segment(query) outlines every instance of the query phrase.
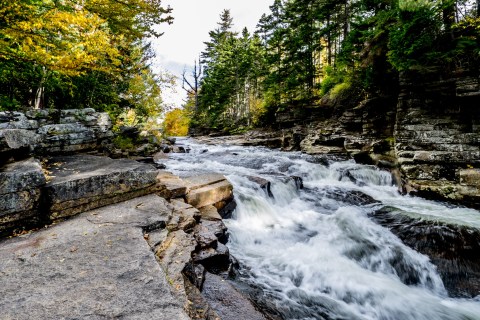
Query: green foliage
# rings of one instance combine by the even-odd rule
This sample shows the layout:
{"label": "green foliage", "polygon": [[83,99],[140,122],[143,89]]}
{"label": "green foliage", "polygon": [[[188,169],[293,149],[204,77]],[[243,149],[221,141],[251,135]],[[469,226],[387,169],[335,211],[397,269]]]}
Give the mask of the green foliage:
{"label": "green foliage", "polygon": [[135,145],[133,140],[131,138],[122,136],[121,135],[117,135],[113,140],[113,142],[116,148],[123,150],[131,150],[133,149]]}
{"label": "green foliage", "polygon": [[270,124],[276,112],[327,101],[321,98],[327,95],[335,104],[354,104],[364,98],[378,95],[385,96],[394,96],[398,94],[400,73],[411,70],[424,71],[439,70],[446,74],[458,68],[471,70],[478,73],[480,62],[480,5],[478,1],[446,0],[274,0],[269,13],[262,16],[253,37],[246,32],[239,35],[231,31],[232,21],[227,10],[223,13],[218,28],[210,32],[211,39],[202,55],[206,71],[201,83],[200,107],[194,116],[192,125],[228,130],[234,127]]}
{"label": "green foliage", "polygon": [[389,49],[388,56],[389,60],[396,69],[400,71],[408,70],[413,68],[418,69],[432,64],[439,57],[440,53],[436,51],[436,41],[440,33],[441,24],[433,9],[426,5],[421,7],[417,6],[407,10],[400,10],[399,15],[399,19],[395,26],[390,33]]}
{"label": "green foliage", "polygon": [[171,23],[170,8],[161,7],[161,0],[85,0],[80,2],[71,0],[58,1],[13,0],[0,2],[0,108],[5,110],[54,107],[58,109],[91,107],[100,111],[107,111],[115,119],[133,108],[141,121],[145,121],[160,114],[163,103],[160,96],[162,85],[172,82],[171,77],[155,74],[149,66],[152,51],[145,37],[162,35],[156,31],[156,26],[161,23]]}

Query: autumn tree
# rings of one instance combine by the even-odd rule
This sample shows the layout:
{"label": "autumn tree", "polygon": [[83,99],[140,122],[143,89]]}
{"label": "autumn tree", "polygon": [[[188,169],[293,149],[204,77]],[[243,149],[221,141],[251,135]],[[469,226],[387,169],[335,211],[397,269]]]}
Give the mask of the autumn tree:
{"label": "autumn tree", "polygon": [[13,0],[0,2],[0,107],[4,109],[30,106],[35,108],[50,106],[57,108],[90,107],[118,114],[124,109],[133,107],[138,108],[139,113],[159,108],[161,103],[159,96],[160,78],[152,73],[148,62],[151,55],[151,50],[146,42],[147,37],[160,36],[155,27],[158,23],[172,23],[171,9],[162,7],[160,0],[87,0],[80,2],[72,0]]}

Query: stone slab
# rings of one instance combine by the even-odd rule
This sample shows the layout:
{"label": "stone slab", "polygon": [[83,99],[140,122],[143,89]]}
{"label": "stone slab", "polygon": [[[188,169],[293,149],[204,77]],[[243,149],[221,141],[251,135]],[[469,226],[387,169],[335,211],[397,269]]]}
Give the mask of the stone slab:
{"label": "stone slab", "polygon": [[473,186],[479,188],[480,188],[480,169],[463,169],[465,170],[460,170],[459,174],[460,176],[460,182],[462,185]]}
{"label": "stone slab", "polygon": [[2,284],[0,288],[0,319],[34,320],[39,319],[146,319],[185,320],[189,319],[184,311],[183,306],[172,293],[164,271],[157,262],[151,249],[144,237],[143,229],[153,225],[164,224],[169,212],[165,200],[155,195],[151,195],[87,212],[65,222],[26,236],[0,241],[0,276]]}
{"label": "stone slab", "polygon": [[222,218],[218,212],[217,208],[212,205],[208,205],[210,206],[203,207],[199,209],[202,219],[209,221],[220,221],[223,219]]}
{"label": "stone slab", "polygon": [[186,196],[187,203],[188,203],[197,208],[206,207],[204,206],[212,205],[221,201],[232,198],[233,192],[233,186],[225,179],[217,183],[207,185],[197,189],[191,190],[189,192]]}
{"label": "stone slab", "polygon": [[183,179],[189,190],[195,190],[206,186],[215,184],[226,180],[225,176],[218,174],[213,173],[211,174],[206,174],[194,176],[191,176]]}
{"label": "stone slab", "polygon": [[187,187],[184,181],[178,177],[168,172],[164,171],[160,171],[157,177],[157,182],[161,185],[161,189],[160,194],[164,197],[168,199],[176,198],[180,198],[185,196],[187,192]]}
{"label": "stone slab", "polygon": [[49,167],[52,178],[45,188],[46,195],[52,212],[52,218],[63,217],[76,214],[82,211],[118,202],[157,191],[157,176],[158,172],[153,166],[126,159],[118,159],[114,160],[109,158],[89,155],[70,156],[53,158]]}
{"label": "stone slab", "polygon": [[0,170],[0,235],[16,228],[23,228],[39,219],[39,214],[38,207],[40,200],[41,192],[40,188],[45,185],[46,179],[41,166],[37,160],[31,158],[25,160],[12,163],[3,166]]}

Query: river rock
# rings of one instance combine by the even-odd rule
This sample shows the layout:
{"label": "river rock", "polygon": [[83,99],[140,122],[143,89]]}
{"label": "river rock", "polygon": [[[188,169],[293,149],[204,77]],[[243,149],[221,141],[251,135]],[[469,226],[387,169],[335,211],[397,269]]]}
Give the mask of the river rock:
{"label": "river rock", "polygon": [[210,306],[214,309],[221,319],[256,320],[265,320],[266,318],[259,312],[255,308],[249,300],[245,297],[227,280],[222,279],[221,277],[207,272],[203,285],[203,289],[202,293],[208,302]]}
{"label": "river rock", "polygon": [[161,187],[160,193],[164,198],[168,199],[183,198],[187,193],[187,187],[185,182],[177,176],[165,171],[159,171],[157,178],[158,182]]}
{"label": "river rock", "polygon": [[271,191],[271,182],[263,178],[254,176],[247,176],[248,179],[253,182],[257,184],[258,184],[258,186],[266,192],[268,196],[272,198],[274,197],[272,192]]}
{"label": "river rock", "polygon": [[409,213],[393,207],[385,207],[372,213],[371,216],[380,224],[387,227],[407,245],[415,250],[428,256],[437,267],[440,275],[449,294],[454,297],[473,297],[478,296],[480,289],[480,258],[477,253],[480,249],[480,230],[471,227],[450,224],[439,221],[414,217]]}
{"label": "river rock", "polygon": [[215,174],[204,174],[206,175],[193,176],[184,179],[189,190],[186,196],[187,202],[193,206],[199,208],[218,203],[227,200],[232,199],[233,195],[233,187],[223,175]]}
{"label": "river rock", "polygon": [[8,164],[0,168],[0,236],[12,229],[19,228],[21,229],[35,223],[40,219],[39,206],[41,191],[41,187],[45,185],[46,179],[41,166],[37,160],[32,158],[25,160]]}
{"label": "river rock", "polygon": [[95,319],[106,318],[185,320],[189,319],[177,297],[173,295],[165,274],[144,238],[143,228],[164,221],[169,213],[164,200],[154,195],[150,195],[85,213],[73,219],[29,235],[0,242],[0,266],[2,282],[0,289],[0,310],[4,319]]}
{"label": "river rock", "polygon": [[51,160],[49,168],[52,178],[45,188],[46,195],[50,210],[50,218],[54,220],[74,215],[87,210],[119,202],[158,191],[157,179],[158,171],[152,166],[125,159],[119,159],[115,160],[105,157],[85,155],[58,157]]}
{"label": "river rock", "polygon": [[220,221],[223,219],[222,218],[218,211],[216,207],[212,205],[211,205],[200,208],[199,210],[201,214],[201,218],[204,220],[213,221]]}

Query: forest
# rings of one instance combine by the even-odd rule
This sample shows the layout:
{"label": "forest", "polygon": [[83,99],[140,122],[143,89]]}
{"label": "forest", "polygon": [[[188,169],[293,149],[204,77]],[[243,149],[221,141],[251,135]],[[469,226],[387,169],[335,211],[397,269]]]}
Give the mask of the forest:
{"label": "forest", "polygon": [[190,98],[187,106],[193,113],[192,126],[199,128],[211,128],[225,132],[236,132],[250,128],[270,125],[276,112],[294,107],[311,106],[320,106],[326,101],[336,101],[353,104],[369,97],[387,95],[394,96],[398,94],[399,74],[413,70],[419,73],[435,72],[448,74],[460,70],[464,70],[478,74],[480,55],[480,1],[468,0],[282,0],[275,0],[270,7],[271,13],[263,15],[253,33],[246,29],[239,33],[233,31],[234,22],[228,9],[221,13],[217,28],[209,33],[210,38],[194,70],[185,77]]}
{"label": "forest", "polygon": [[[189,122],[193,128],[205,128],[230,133],[273,124],[275,114],[292,108],[319,107],[329,101],[352,105],[372,96],[394,96],[398,94],[399,74],[413,70],[420,73],[437,72],[448,74],[461,70],[478,73],[480,56],[480,2],[475,0],[274,0],[269,13],[262,16],[255,30],[237,32],[229,10],[222,11],[216,28],[209,33],[210,38],[193,69],[183,73],[183,84],[189,95],[183,112],[177,111],[167,117],[166,125],[173,134],[184,133]],[[172,8],[163,6],[160,0],[15,0],[0,2],[0,110],[93,108],[98,111],[107,111],[118,124],[139,125],[160,117],[163,113],[162,88],[173,83],[176,77],[151,67],[155,53],[150,40],[161,35],[158,25],[173,23]]]}
{"label": "forest", "polygon": [[93,108],[98,111],[107,111],[114,118],[131,125],[146,121],[150,118],[158,116],[162,110],[161,87],[173,81],[172,76],[155,72],[150,64],[154,53],[149,40],[162,35],[158,30],[158,25],[172,23],[171,7],[163,7],[160,0],[7,0],[0,2],[0,111],[4,110]]}

